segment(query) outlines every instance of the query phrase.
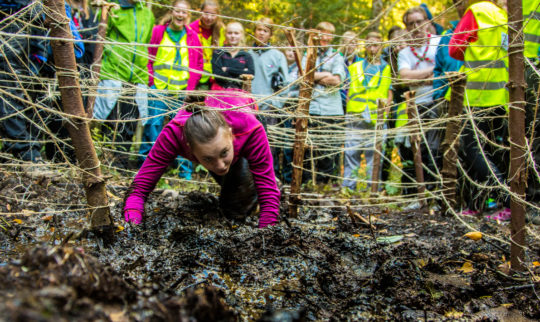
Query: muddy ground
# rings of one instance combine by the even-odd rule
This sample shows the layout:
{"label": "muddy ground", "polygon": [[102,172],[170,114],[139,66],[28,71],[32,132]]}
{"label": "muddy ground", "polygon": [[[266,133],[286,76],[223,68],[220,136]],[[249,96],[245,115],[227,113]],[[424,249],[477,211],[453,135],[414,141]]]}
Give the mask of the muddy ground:
{"label": "muddy ground", "polygon": [[[523,321],[540,319],[540,251],[539,226],[528,225],[527,272],[513,275],[508,269],[509,245],[503,242],[509,234],[509,225],[469,216],[459,219],[485,233],[499,238],[474,241],[463,236],[469,229],[456,218],[426,211],[407,212],[365,205],[357,205],[348,210],[337,202],[330,202],[322,196],[320,201],[313,200],[301,207],[300,217],[267,229],[256,229],[257,217],[250,218],[244,223],[227,221],[218,213],[216,197],[203,191],[181,193],[159,190],[150,195],[144,224],[137,227],[119,227],[115,240],[110,247],[104,247],[83,230],[85,224],[84,193],[75,178],[33,176],[0,170],[0,320],[12,321],[131,320],[137,321],[244,320],[283,321],[326,320],[438,320]],[[124,226],[120,213],[125,186],[111,183],[109,187],[114,219],[118,225]]]}

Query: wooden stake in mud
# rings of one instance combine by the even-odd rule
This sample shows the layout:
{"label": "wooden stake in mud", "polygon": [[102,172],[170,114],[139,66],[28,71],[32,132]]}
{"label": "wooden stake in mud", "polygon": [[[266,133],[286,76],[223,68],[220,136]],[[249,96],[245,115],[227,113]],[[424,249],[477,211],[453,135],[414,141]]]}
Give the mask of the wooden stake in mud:
{"label": "wooden stake in mud", "polygon": [[446,127],[444,140],[441,145],[443,153],[443,166],[442,170],[443,182],[443,193],[448,203],[442,203],[445,210],[443,213],[447,212],[448,208],[455,208],[457,203],[456,198],[457,163],[459,144],[459,133],[462,121],[459,118],[463,108],[464,95],[466,80],[466,76],[456,72],[447,73],[451,89],[451,97],[448,112],[448,120]]}
{"label": "wooden stake in mud", "polygon": [[299,99],[299,104],[296,113],[295,132],[295,138],[293,150],[293,169],[289,201],[290,205],[288,214],[292,217],[297,217],[298,210],[297,208],[300,202],[300,187],[302,179],[302,168],[304,159],[305,143],[307,135],[307,131],[309,111],[314,81],[314,69],[317,57],[315,45],[317,38],[314,34],[310,34],[308,39],[307,60],[304,80],[300,86]]}
{"label": "wooden stake in mud", "polygon": [[64,0],[47,0],[43,3],[49,10],[45,25],[50,26],[50,36],[57,39],[51,40],[52,47],[64,112],[72,116],[66,126],[73,143],[77,160],[81,171],[87,202],[92,210],[90,214],[90,222],[92,230],[106,241],[111,241],[113,234],[113,222],[108,204],[105,181],[101,173],[100,164],[90,134],[88,123],[85,119],[86,115],[84,110],[75,57],[73,43],[61,40],[72,38],[69,25],[69,19],[65,14]]}
{"label": "wooden stake in mud", "polygon": [[509,176],[510,188],[513,195],[520,196],[517,198],[511,197],[511,269],[518,271],[524,271],[525,226],[525,206],[521,200],[525,200],[525,190],[527,183],[527,176],[526,155],[527,153],[525,135],[525,111],[524,92],[526,85],[524,78],[523,34],[522,22],[523,17],[521,0],[508,0],[508,12],[509,16],[508,25],[509,47],[509,92],[510,104],[509,121],[510,143],[510,171]]}
{"label": "wooden stake in mud", "polygon": [[[415,91],[408,91],[403,94],[406,100],[407,107],[408,121],[408,126],[411,130],[410,141],[414,157],[414,161],[415,171],[417,182],[417,188],[419,195],[423,197],[425,191],[424,178],[423,167],[420,144],[421,140],[419,133],[419,127],[418,114],[417,107],[415,103]],[[419,202],[423,207],[424,202],[420,200]]]}
{"label": "wooden stake in mud", "polygon": [[88,118],[92,118],[94,105],[96,98],[101,66],[101,62],[103,54],[105,37],[106,37],[108,18],[108,13],[111,7],[115,8],[120,6],[115,3],[111,3],[101,0],[97,0],[93,5],[101,8],[101,16],[96,39],[98,40],[94,48],[94,55],[91,70],[92,71],[89,89],[90,89],[86,107]]}
{"label": "wooden stake in mud", "polygon": [[381,171],[382,140],[379,136],[383,129],[384,123],[384,114],[386,107],[385,101],[379,99],[377,102],[377,118],[375,136],[375,149],[374,153],[373,158],[371,185],[371,192],[374,196],[378,191],[378,186],[380,178],[379,172]]}

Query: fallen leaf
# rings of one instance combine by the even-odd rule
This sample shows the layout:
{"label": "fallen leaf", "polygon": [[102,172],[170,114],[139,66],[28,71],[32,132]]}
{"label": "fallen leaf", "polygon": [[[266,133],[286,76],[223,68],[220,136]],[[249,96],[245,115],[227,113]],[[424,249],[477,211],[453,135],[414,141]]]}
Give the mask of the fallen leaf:
{"label": "fallen leaf", "polygon": [[356,237],[360,237],[360,234],[354,234],[351,236]]}
{"label": "fallen leaf", "polygon": [[396,235],[394,236],[387,236],[377,237],[376,241],[379,243],[388,244],[390,244],[395,243],[400,241],[405,237],[402,235]]}
{"label": "fallen leaf", "polygon": [[51,227],[49,228],[51,232],[54,232],[55,231],[55,227]]}
{"label": "fallen leaf", "polygon": [[540,266],[540,262],[536,261],[535,261],[532,263],[534,267],[536,267]]}
{"label": "fallen leaf", "polygon": [[51,221],[53,217],[52,215],[48,215],[41,218],[43,219],[41,220],[46,221]]}
{"label": "fallen leaf", "polygon": [[13,219],[13,223],[14,222],[18,224],[22,224],[22,220],[20,219]]}
{"label": "fallen leaf", "polygon": [[473,231],[465,234],[464,236],[475,241],[482,239],[482,233],[478,231]]}
{"label": "fallen leaf", "polygon": [[511,269],[511,263],[508,261],[509,262],[505,262],[499,265],[498,268],[500,271],[507,275],[510,273]]}
{"label": "fallen leaf", "polygon": [[7,204],[6,207],[8,211],[11,211],[11,205],[9,204]]}
{"label": "fallen leaf", "polygon": [[124,230],[124,227],[120,225],[118,225],[117,228],[116,232],[119,232]]}
{"label": "fallen leaf", "polygon": [[458,319],[462,317],[463,316],[463,312],[459,312],[453,309],[452,310],[445,313],[445,317],[452,319]]}
{"label": "fallen leaf", "polygon": [[472,262],[468,261],[466,261],[461,268],[457,269],[460,271],[466,274],[473,272],[475,270],[472,264]]}
{"label": "fallen leaf", "polygon": [[27,216],[35,214],[35,212],[31,210],[25,209],[23,209],[22,212],[23,215]]}
{"label": "fallen leaf", "polygon": [[418,259],[417,262],[417,266],[421,268],[425,267],[427,265],[427,261],[423,259]]}
{"label": "fallen leaf", "polygon": [[513,306],[513,303],[505,303],[501,304],[502,307],[509,308]]}

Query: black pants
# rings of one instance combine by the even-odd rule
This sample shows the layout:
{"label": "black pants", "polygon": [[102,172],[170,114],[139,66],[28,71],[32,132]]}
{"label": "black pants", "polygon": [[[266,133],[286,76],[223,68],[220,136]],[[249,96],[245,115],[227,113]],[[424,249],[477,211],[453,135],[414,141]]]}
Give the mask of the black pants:
{"label": "black pants", "polygon": [[20,112],[28,107],[27,103],[22,101],[27,99],[21,84],[17,83],[12,77],[10,80],[0,80],[0,86],[14,97],[3,94],[0,98],[0,118],[4,118],[0,123],[0,136],[10,140],[3,140],[2,145],[2,150],[12,154],[17,158],[27,161],[33,161],[40,158],[40,144],[36,142],[37,138],[36,134],[31,122],[36,111],[32,108],[25,112]]}
{"label": "black pants", "polygon": [[113,153],[115,166],[123,168],[128,168],[129,154],[128,154],[131,149],[132,142],[137,126],[137,120],[139,115],[138,108],[134,97],[135,93],[123,94],[107,118],[107,120],[122,121],[120,122],[109,122],[105,121],[102,127],[102,133],[104,137],[106,137],[108,142],[111,142],[112,148],[115,152]]}
{"label": "black pants", "polygon": [[[509,152],[489,144],[482,139],[482,134],[498,144],[502,144],[506,141],[507,133],[506,112],[504,108],[500,107],[495,109],[489,108],[472,107],[472,111],[486,110],[486,112],[475,113],[474,122],[477,129],[482,132],[476,135],[470,121],[465,122],[461,138],[459,156],[467,174],[474,182],[491,186],[497,186],[497,180],[503,183],[506,181]],[[468,208],[475,210],[483,210],[484,202],[488,197],[492,197],[499,201],[500,204],[508,205],[509,201],[507,194],[499,189],[491,191],[479,188],[470,183],[466,182],[462,184],[461,196]]]}
{"label": "black pants", "polygon": [[258,200],[253,177],[249,169],[248,161],[244,158],[240,158],[236,163],[232,165],[228,173],[223,176],[219,176],[211,172],[211,174],[221,188],[219,200],[220,207],[226,218],[237,220],[243,220],[255,210]]}
{"label": "black pants", "polygon": [[314,164],[314,169],[316,173],[316,182],[325,184],[332,180],[332,176],[339,176],[339,159],[340,155],[339,151],[342,143],[339,139],[339,134],[345,131],[339,127],[339,123],[344,123],[342,117],[330,116],[327,118],[318,118],[310,119],[308,126],[311,137],[311,141],[306,142],[306,151],[304,157],[304,169],[302,178],[304,183],[312,179],[313,172],[312,169],[312,161]]}

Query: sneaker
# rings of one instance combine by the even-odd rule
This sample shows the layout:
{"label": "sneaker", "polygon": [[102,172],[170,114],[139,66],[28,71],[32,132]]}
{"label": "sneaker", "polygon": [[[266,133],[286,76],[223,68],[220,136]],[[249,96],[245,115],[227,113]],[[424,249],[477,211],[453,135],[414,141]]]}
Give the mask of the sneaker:
{"label": "sneaker", "polygon": [[408,211],[413,210],[417,210],[421,208],[422,206],[420,202],[416,201],[412,203],[402,208],[404,209],[401,210]]}
{"label": "sneaker", "polygon": [[465,216],[473,216],[478,214],[479,212],[475,210],[474,210],[467,209],[459,213],[460,215]]}
{"label": "sneaker", "polygon": [[505,208],[503,209],[498,211],[493,213],[493,214],[486,216],[487,219],[490,219],[500,221],[507,221],[511,219],[511,211],[509,208]]}

